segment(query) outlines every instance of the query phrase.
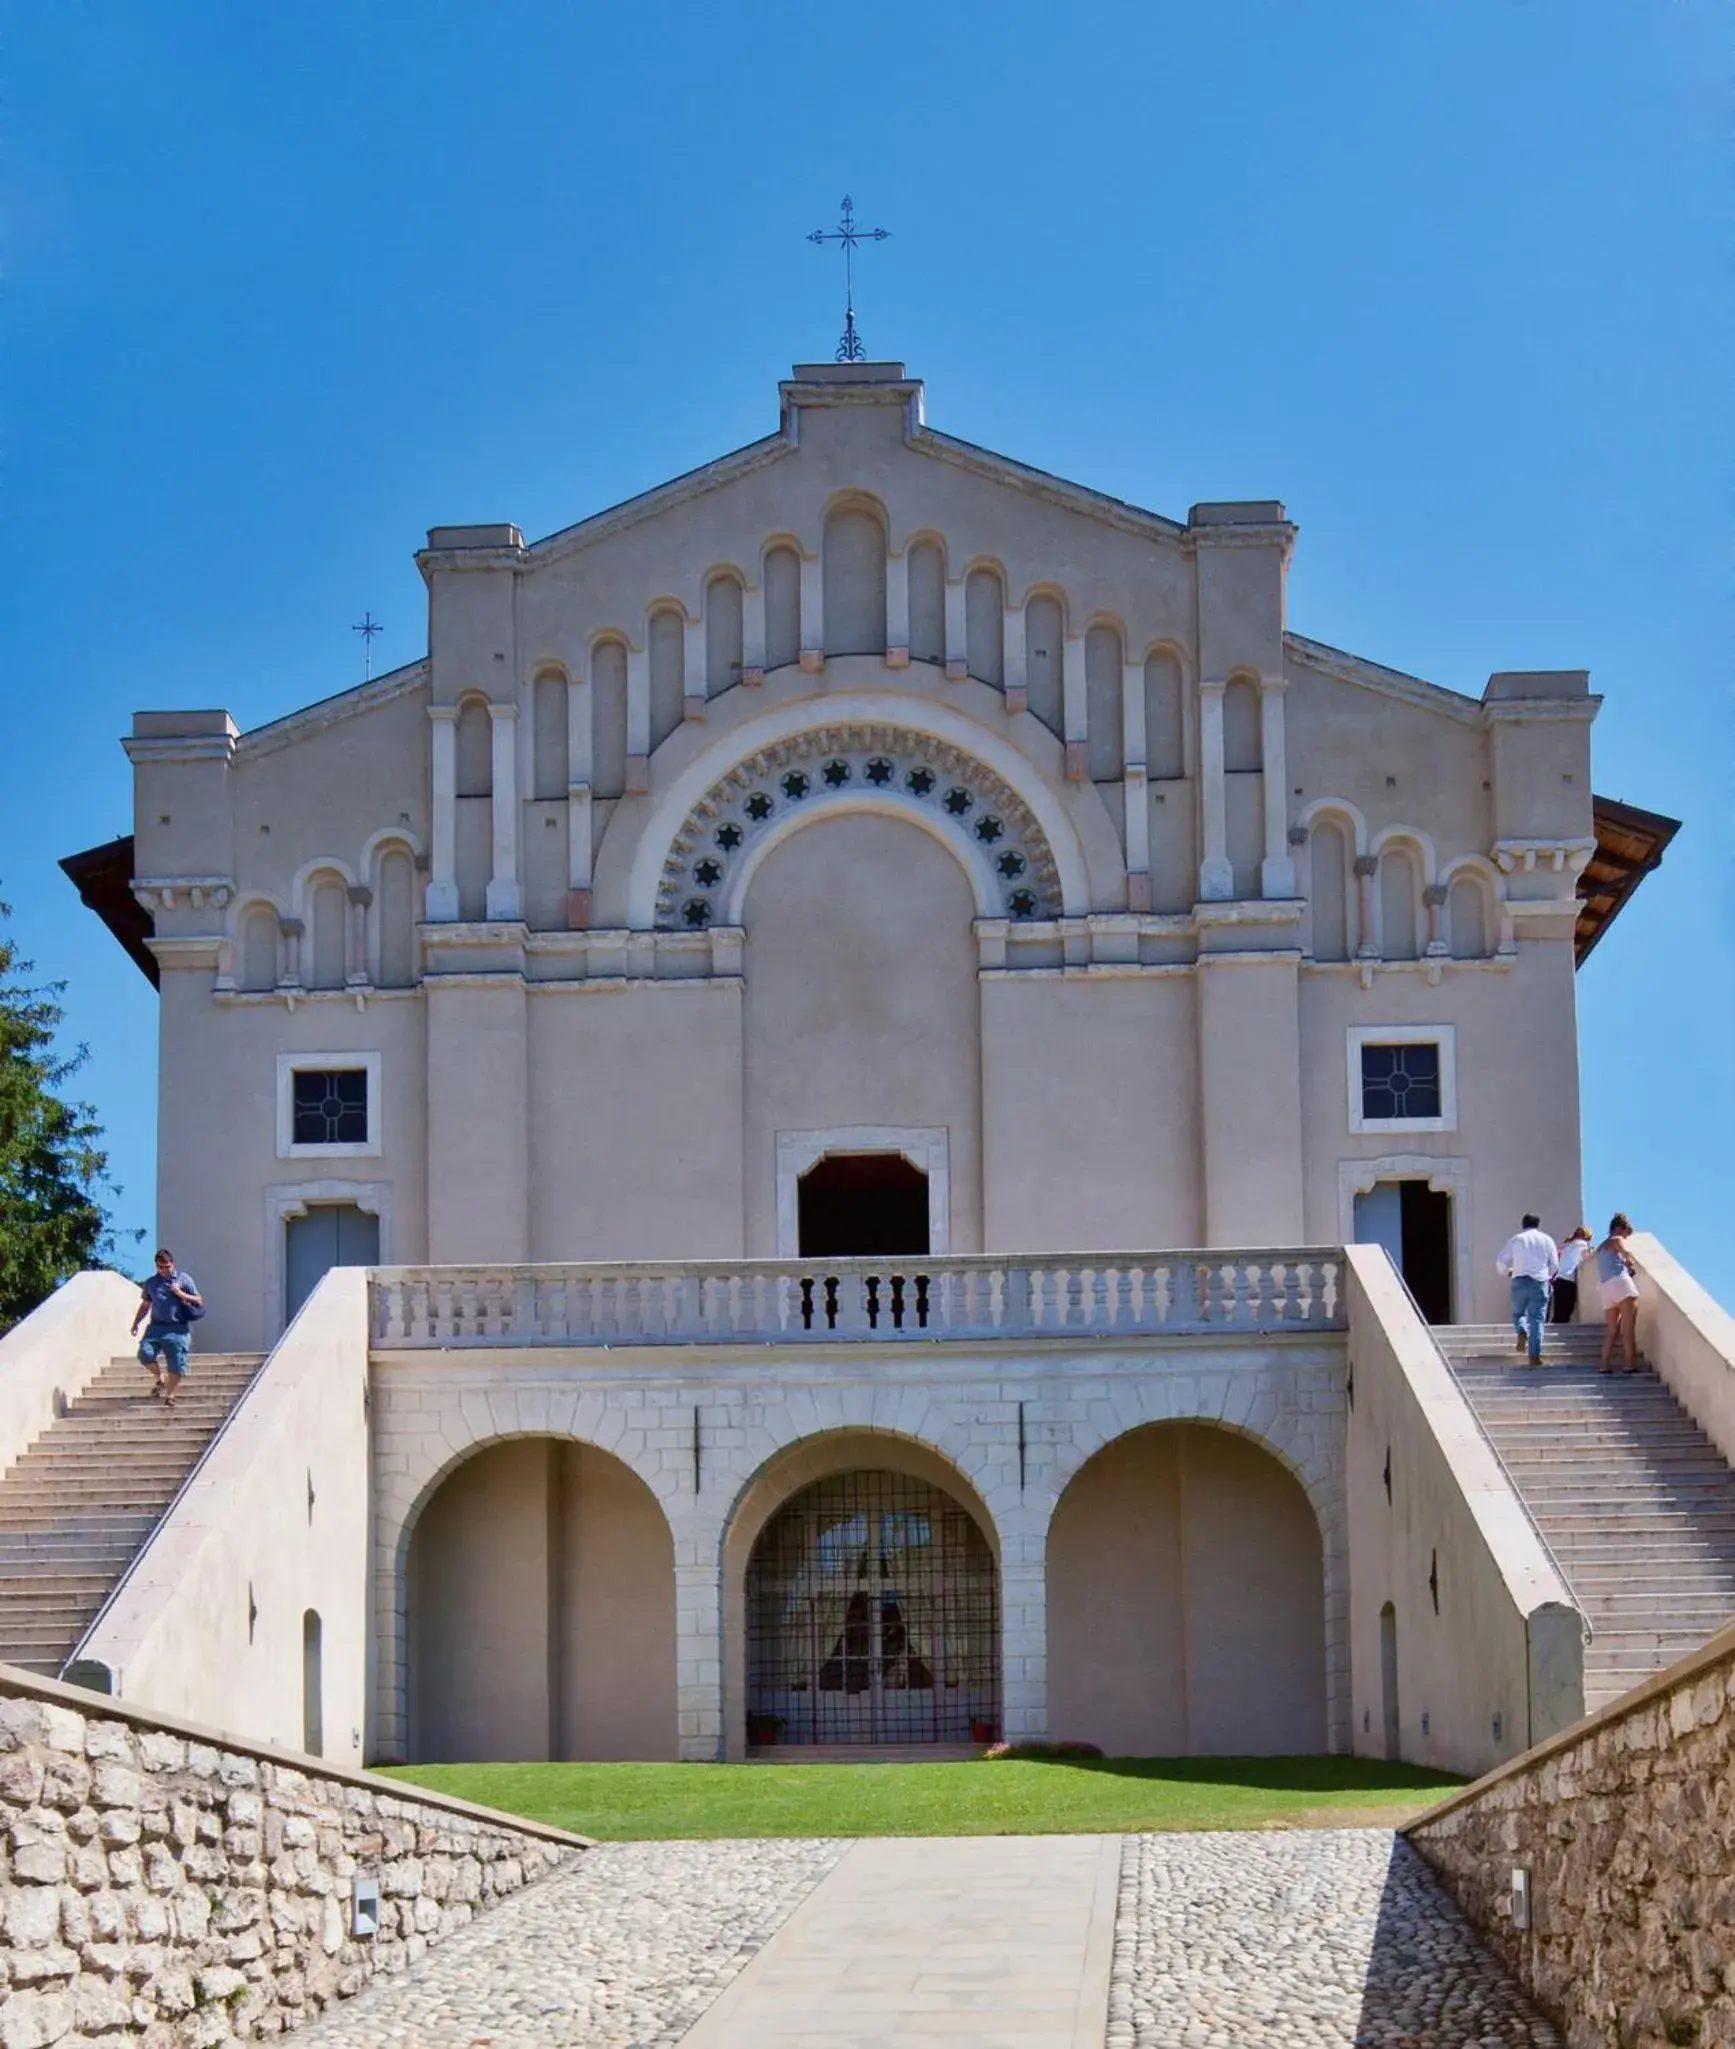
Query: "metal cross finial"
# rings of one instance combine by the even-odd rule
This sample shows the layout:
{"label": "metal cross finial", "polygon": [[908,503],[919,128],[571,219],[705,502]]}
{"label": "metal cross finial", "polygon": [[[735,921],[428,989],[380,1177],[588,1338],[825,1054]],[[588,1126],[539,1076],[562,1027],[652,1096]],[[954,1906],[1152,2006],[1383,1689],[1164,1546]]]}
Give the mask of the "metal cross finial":
{"label": "metal cross finial", "polygon": [[842,219],[836,231],[815,230],[806,238],[817,245],[835,241],[842,245],[846,263],[846,325],[834,358],[839,363],[863,361],[866,353],[855,325],[853,309],[853,252],[860,241],[884,241],[890,232],[881,227],[871,229],[857,228],[852,200],[847,194],[842,201]]}
{"label": "metal cross finial", "polygon": [[371,641],[374,636],[383,631],[382,625],[373,621],[370,610],[364,613],[364,620],[352,626],[351,630],[362,634],[364,638],[364,680],[371,680]]}

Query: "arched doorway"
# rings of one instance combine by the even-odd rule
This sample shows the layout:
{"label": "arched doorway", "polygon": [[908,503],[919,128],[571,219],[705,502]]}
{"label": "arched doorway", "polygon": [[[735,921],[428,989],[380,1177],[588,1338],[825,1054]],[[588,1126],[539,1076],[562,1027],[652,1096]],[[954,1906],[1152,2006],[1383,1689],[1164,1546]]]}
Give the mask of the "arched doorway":
{"label": "arched doorway", "polygon": [[406,1561],[409,1757],[411,1761],[672,1760],[678,1755],[673,1541],[663,1510],[648,1486],[623,1462],[591,1445],[561,1439],[521,1438],[487,1445],[462,1462],[435,1488],[415,1524]]}
{"label": "arched doorway", "polygon": [[1145,1426],[1112,1441],[1085,1464],[1064,1491],[1050,1526],[1046,1560],[1050,1734],[1057,1739],[1094,1741],[1112,1756],[1320,1754],[1327,1742],[1323,1546],[1315,1513],[1301,1485],[1274,1456],[1235,1432],[1192,1422]]}
{"label": "arched doorway", "polygon": [[839,1472],[804,1487],[770,1517],[753,1545],[746,1572],[746,1716],[748,1745],[893,1746],[981,1742],[998,1737],[1000,1725],[999,1577],[989,1543],[969,1510],[939,1486],[906,1473],[871,1469]]}

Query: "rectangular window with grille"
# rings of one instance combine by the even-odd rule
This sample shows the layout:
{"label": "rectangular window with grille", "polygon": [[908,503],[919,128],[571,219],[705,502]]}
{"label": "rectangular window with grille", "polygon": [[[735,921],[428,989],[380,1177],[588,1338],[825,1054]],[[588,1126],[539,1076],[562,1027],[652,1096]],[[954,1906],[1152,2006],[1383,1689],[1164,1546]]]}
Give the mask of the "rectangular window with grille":
{"label": "rectangular window with grille", "polygon": [[343,1069],[298,1070],[293,1077],[293,1139],[297,1145],[365,1144],[368,1136],[368,1077],[365,1068]]}
{"label": "rectangular window with grille", "polygon": [[1348,1049],[1349,1127],[1354,1132],[1451,1131],[1457,1128],[1455,1028],[1448,1025],[1415,1026],[1405,1025],[1350,1027]]}
{"label": "rectangular window with grille", "polygon": [[1364,1044],[1361,1049],[1362,1116],[1377,1121],[1435,1119],[1441,1114],[1440,1051],[1436,1043]]}
{"label": "rectangular window with grille", "polygon": [[277,1149],[279,1158],[311,1157],[324,1159],[380,1155],[381,1149],[381,1054],[372,1051],[278,1054],[277,1059]]}

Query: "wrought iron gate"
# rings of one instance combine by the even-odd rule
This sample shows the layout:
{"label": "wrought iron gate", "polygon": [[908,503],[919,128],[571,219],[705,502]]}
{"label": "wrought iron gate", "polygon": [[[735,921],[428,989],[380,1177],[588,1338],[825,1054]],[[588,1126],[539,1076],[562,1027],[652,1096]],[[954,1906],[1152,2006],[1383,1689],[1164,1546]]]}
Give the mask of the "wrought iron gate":
{"label": "wrought iron gate", "polygon": [[926,1482],[885,1471],[857,1471],[818,1482],[792,1497],[760,1533],[749,1562],[746,1591],[748,1744],[878,1745],[988,1741],[1000,1735],[1000,1674],[997,1572],[991,1549],[973,1517],[956,1500]]}

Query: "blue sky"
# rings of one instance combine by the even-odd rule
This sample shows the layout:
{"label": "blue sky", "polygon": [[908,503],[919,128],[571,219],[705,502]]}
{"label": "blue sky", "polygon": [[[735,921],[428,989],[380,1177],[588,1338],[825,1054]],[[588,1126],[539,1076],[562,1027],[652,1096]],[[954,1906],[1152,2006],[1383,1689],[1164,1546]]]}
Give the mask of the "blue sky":
{"label": "blue sky", "polygon": [[841,319],[839,262],[804,242],[846,192],[894,237],[862,257],[857,308],[870,352],[904,358],[928,383],[929,418],[945,429],[1177,516],[1196,500],[1281,495],[1302,530],[1290,591],[1295,628],[1470,693],[1496,668],[1588,666],[1608,700],[1594,735],[1599,791],[1685,818],[1676,846],[1580,977],[1588,1214],[1625,1205],[1728,1301],[1735,1300],[1735,1236],[1724,1213],[1734,1132],[1729,609],[1728,21],[1709,0],[1459,0],[934,6],[898,12],[387,0],[241,8],[226,0],[15,0],[0,31],[0,186],[10,287],[0,374],[0,666],[12,728],[0,885],[41,974],[68,980],[69,1033],[92,1050],[83,1082],[110,1131],[125,1221],[152,1229],[155,998],[57,872],[55,857],[130,828],[129,773],[117,743],[135,707],[225,704],[245,727],[360,680],[363,608],[384,622],[376,668],[422,652],[426,606],[411,554],[431,523],[507,518],[540,535],[769,430],[788,364],[829,354]]}

